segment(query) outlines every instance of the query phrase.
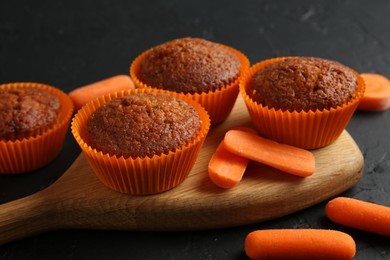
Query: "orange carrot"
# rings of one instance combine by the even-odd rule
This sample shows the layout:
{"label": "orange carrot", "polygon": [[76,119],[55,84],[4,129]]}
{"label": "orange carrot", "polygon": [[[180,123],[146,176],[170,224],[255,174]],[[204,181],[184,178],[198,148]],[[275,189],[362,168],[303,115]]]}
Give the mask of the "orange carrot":
{"label": "orange carrot", "polygon": [[328,218],[335,222],[339,224],[358,229],[386,236],[390,236],[390,207],[385,206],[350,198],[338,197],[328,202],[326,206],[326,214]]}
{"label": "orange carrot", "polygon": [[[219,145],[214,153],[211,158],[208,165],[208,174],[211,180],[218,186],[222,188],[231,188],[238,184],[241,180],[244,173],[249,162],[249,159],[236,155],[226,150],[223,140]],[[250,128],[244,127],[234,128],[244,131],[256,134],[256,131]]]}
{"label": "orange carrot", "polygon": [[102,96],[108,93],[123,90],[132,89],[134,88],[134,84],[130,77],[126,75],[118,75],[87,85],[83,86],[73,90],[69,94],[74,104],[76,111],[84,105],[90,101],[100,96]]}
{"label": "orange carrot", "polygon": [[356,252],[356,244],[352,237],[345,233],[333,230],[315,229],[276,229],[274,230],[260,230],[254,231],[248,234],[245,240],[244,246],[246,255],[252,259],[352,259]]}
{"label": "orange carrot", "polygon": [[224,143],[227,150],[239,156],[265,164],[288,173],[303,177],[312,175],[315,170],[315,160],[314,156],[310,151],[285,144],[281,144],[254,134],[238,130],[230,130],[225,134]]}
{"label": "orange carrot", "polygon": [[364,94],[357,108],[357,109],[365,111],[382,111],[386,110],[390,108],[390,83],[389,79],[384,76],[378,74],[370,73],[364,73],[360,75],[364,79],[366,88]]}

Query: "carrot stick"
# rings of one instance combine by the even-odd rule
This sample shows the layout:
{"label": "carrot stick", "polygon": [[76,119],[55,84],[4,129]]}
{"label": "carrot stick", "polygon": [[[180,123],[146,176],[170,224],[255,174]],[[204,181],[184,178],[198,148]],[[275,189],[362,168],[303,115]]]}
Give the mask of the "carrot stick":
{"label": "carrot stick", "polygon": [[357,108],[358,109],[364,111],[382,111],[386,110],[390,108],[390,83],[389,79],[381,75],[372,73],[364,73],[360,75],[365,80],[365,92]]}
{"label": "carrot stick", "polygon": [[314,156],[310,151],[285,144],[281,144],[271,140],[253,134],[238,130],[230,130],[225,134],[224,143],[227,150],[239,156],[265,164],[288,173],[303,177],[312,175],[315,170],[315,160]]}
{"label": "carrot stick", "polygon": [[276,229],[274,230],[260,230],[254,231],[248,234],[245,240],[244,246],[246,255],[252,259],[352,259],[356,252],[356,244],[352,237],[345,233],[333,230],[315,229]]}
{"label": "carrot stick", "polygon": [[134,88],[134,84],[130,77],[126,75],[117,75],[94,83],[77,88],[70,92],[69,95],[73,102],[75,107],[76,111],[84,105],[90,101],[100,96],[102,96],[108,93],[123,90],[132,89]]}
{"label": "carrot stick", "polygon": [[326,214],[328,218],[335,222],[339,224],[358,229],[386,236],[390,236],[390,207],[385,206],[350,198],[338,197],[328,202],[326,206]]}
{"label": "carrot stick", "polygon": [[[223,140],[219,145],[214,153],[211,158],[208,165],[208,174],[211,180],[218,186],[222,188],[231,188],[238,184],[241,180],[248,164],[249,163],[249,159],[236,155],[226,150]],[[244,127],[236,128],[243,131],[250,132],[256,135],[256,131],[250,128]]]}

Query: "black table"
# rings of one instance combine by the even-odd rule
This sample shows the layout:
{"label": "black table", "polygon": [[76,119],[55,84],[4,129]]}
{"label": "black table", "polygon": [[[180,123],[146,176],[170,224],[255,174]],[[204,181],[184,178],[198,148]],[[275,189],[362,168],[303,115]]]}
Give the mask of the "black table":
{"label": "black table", "polygon": [[[315,56],[336,60],[361,72],[376,72],[390,77],[390,4],[387,0],[377,1],[360,0],[350,1],[188,1],[96,1],[2,1],[0,11],[0,82],[30,81],[50,84],[68,92],[77,87],[118,74],[127,74],[130,63],[139,53],[157,44],[176,38],[187,36],[200,37],[235,47],[245,53],[252,63],[271,57],[292,55]],[[271,228],[333,228],[350,233],[357,243],[357,259],[390,259],[390,244],[388,238],[339,226],[330,222],[324,215],[324,202],[294,214],[270,221],[239,227],[202,231],[164,232],[74,230],[64,230],[54,231],[16,241],[0,246],[0,259],[196,259],[244,259],[243,242],[246,235],[253,230]],[[388,136],[390,127],[390,111],[379,113],[356,112],[347,128],[365,157],[364,175],[357,185],[341,195],[390,206],[390,140]],[[39,191],[52,184],[69,167],[80,151],[69,132],[61,154],[52,163],[43,168],[27,174],[0,176],[0,203],[5,203]]]}

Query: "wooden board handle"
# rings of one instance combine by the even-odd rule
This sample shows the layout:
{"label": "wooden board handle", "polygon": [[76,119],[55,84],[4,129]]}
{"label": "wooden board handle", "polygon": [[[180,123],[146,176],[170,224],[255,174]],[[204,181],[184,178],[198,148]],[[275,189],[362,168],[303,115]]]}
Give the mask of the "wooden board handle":
{"label": "wooden board handle", "polygon": [[41,196],[41,192],[40,192],[18,200],[13,201],[0,205],[0,244],[2,244],[21,238],[39,233],[46,230],[49,230],[52,226],[50,222],[50,217],[46,217],[49,213],[47,205],[44,200],[44,196]]}

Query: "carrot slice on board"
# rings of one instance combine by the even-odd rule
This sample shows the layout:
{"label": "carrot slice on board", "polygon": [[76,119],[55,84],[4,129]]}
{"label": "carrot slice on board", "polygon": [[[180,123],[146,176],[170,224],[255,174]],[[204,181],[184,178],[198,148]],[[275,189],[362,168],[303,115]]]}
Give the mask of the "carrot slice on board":
{"label": "carrot slice on board", "polygon": [[312,175],[315,170],[315,157],[310,151],[292,146],[275,142],[275,141],[250,133],[238,130],[230,130],[225,134],[224,143],[227,150],[239,156],[265,164],[288,173],[303,177]]}
{"label": "carrot slice on board", "polygon": [[245,237],[244,247],[246,255],[252,259],[352,259],[356,253],[356,246],[355,242],[351,236],[343,232],[333,230],[317,229],[275,229],[273,230],[257,230],[250,233]]}
{"label": "carrot slice on board", "polygon": [[350,198],[342,197],[338,197],[328,202],[326,206],[326,213],[327,217],[336,223],[350,227],[386,236],[390,236],[390,207],[385,206]]}
{"label": "carrot slice on board", "polygon": [[69,93],[69,95],[73,102],[75,107],[76,112],[84,105],[90,101],[100,96],[102,96],[108,93],[118,91],[130,89],[134,89],[135,88],[134,84],[132,80],[129,76],[125,75],[118,75],[87,85],[75,89]]}
{"label": "carrot slice on board", "polygon": [[360,75],[365,80],[365,92],[357,108],[358,109],[364,111],[384,111],[390,108],[390,80],[384,76],[379,74],[371,73],[364,73]]}
{"label": "carrot slice on board", "polygon": [[[211,180],[218,186],[222,188],[231,188],[237,185],[241,180],[249,162],[249,159],[236,155],[226,150],[223,140],[219,145],[214,153],[211,158],[208,165],[208,174]],[[250,128],[245,127],[235,128],[235,129],[256,134],[256,131]]]}

